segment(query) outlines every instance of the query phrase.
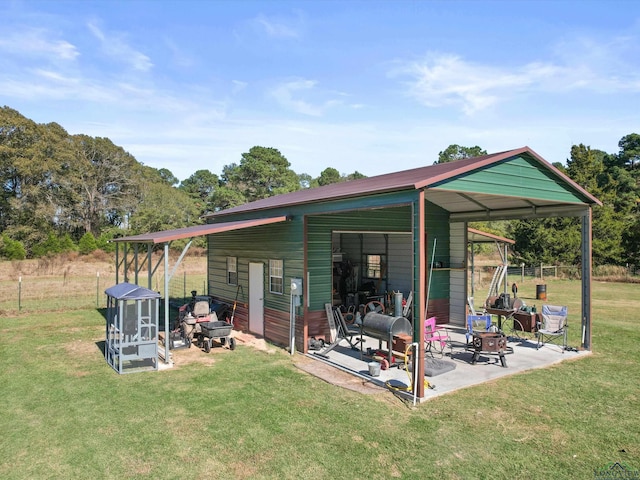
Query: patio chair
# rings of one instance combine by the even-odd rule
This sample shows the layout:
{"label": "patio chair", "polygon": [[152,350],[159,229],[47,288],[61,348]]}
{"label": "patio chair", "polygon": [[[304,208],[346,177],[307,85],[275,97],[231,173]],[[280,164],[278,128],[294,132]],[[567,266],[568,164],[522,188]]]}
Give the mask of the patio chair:
{"label": "patio chair", "polygon": [[333,309],[333,316],[336,327],[336,337],[334,341],[322,351],[315,354],[324,357],[332,350],[343,340],[347,340],[347,341],[353,350],[358,350],[358,345],[363,341],[361,328],[359,324],[347,324],[339,308],[335,307]]}
{"label": "patio chair", "polygon": [[470,315],[467,315],[467,320],[466,341],[468,346],[471,338],[472,339],[474,332],[487,332],[490,330],[492,323],[492,319],[491,315],[481,315],[474,314]]}
{"label": "patio chair", "polygon": [[444,355],[445,348],[448,346],[452,351],[451,340],[447,331],[446,328],[436,325],[436,317],[431,317],[425,320],[424,335],[425,351],[434,357],[434,353],[440,356]]}
{"label": "patio chair", "polygon": [[567,322],[568,308],[565,306],[543,305],[542,310],[542,321],[539,325],[537,333],[537,350],[546,343],[551,343],[555,342],[562,347],[562,354],[567,348],[567,330],[568,326]]}

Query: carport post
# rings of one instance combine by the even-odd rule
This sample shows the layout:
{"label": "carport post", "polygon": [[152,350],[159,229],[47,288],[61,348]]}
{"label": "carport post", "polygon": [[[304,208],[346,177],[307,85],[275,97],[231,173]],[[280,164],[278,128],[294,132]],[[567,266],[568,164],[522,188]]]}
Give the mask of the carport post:
{"label": "carport post", "polygon": [[169,270],[169,246],[168,242],[164,242],[164,268],[165,272],[164,277],[164,305],[165,339],[165,364],[170,364],[169,357],[170,354],[169,349],[170,340],[169,337],[169,278],[168,274]]}
{"label": "carport post", "polygon": [[418,347],[416,356],[417,368],[417,384],[413,386],[417,391],[417,397],[421,399],[425,397],[424,382],[425,353],[424,334],[424,325],[426,310],[426,290],[427,274],[426,261],[427,247],[425,225],[425,192],[423,188],[418,193],[417,209],[414,208],[414,221],[413,225],[414,233],[414,240],[417,245],[418,264],[417,289],[417,301],[415,302],[417,314],[414,314],[414,339],[418,340]]}
{"label": "carport post", "polygon": [[581,346],[587,350],[591,350],[591,286],[592,264],[592,210],[590,206],[587,211],[582,217],[582,240],[581,244],[582,250],[582,259],[581,264],[582,270],[581,275],[582,279],[581,310]]}

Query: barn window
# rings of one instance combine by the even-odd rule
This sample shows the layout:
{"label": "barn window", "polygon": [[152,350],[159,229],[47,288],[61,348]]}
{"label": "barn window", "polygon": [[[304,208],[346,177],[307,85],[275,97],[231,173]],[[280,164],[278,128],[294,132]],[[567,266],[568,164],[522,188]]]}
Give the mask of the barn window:
{"label": "barn window", "polygon": [[269,262],[269,289],[271,293],[283,294],[283,260],[278,260],[271,259]]}
{"label": "barn window", "polygon": [[366,255],[366,277],[369,278],[378,279],[382,278],[382,255]]}
{"label": "barn window", "polygon": [[238,285],[237,266],[237,257],[227,257],[227,284],[232,285]]}

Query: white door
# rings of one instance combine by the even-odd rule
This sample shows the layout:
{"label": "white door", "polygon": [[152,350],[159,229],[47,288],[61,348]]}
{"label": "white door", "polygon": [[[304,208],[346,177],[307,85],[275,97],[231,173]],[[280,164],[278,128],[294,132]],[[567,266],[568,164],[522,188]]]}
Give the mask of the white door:
{"label": "white door", "polygon": [[264,264],[260,263],[249,263],[249,332],[264,336]]}

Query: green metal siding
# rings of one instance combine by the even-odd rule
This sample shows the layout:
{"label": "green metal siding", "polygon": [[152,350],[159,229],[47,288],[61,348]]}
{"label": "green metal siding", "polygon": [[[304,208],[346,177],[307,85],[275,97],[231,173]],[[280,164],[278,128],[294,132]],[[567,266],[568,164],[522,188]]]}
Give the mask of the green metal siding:
{"label": "green metal siding", "polygon": [[[230,256],[237,257],[238,281],[240,286],[239,301],[247,303],[248,297],[249,262],[259,262],[264,264],[265,307],[285,311],[289,311],[290,277],[303,277],[303,234],[302,221],[299,219],[287,222],[216,234],[208,237],[209,248],[208,257],[208,275],[210,294],[227,299],[235,299],[238,286],[226,284],[226,258]],[[269,293],[269,272],[268,263],[269,259],[282,259],[284,264],[284,294]]]}
{"label": "green metal siding", "polygon": [[411,206],[405,206],[382,209],[364,210],[324,215],[308,216],[307,238],[310,303],[309,310],[324,310],[324,304],[332,302],[332,231],[342,231],[411,232]]}
{"label": "green metal siding", "polygon": [[518,156],[500,163],[492,165],[486,168],[466,174],[460,177],[445,181],[431,188],[442,190],[494,194],[498,192],[502,195],[551,201],[568,202],[574,203],[584,201],[566,183],[547,169],[540,168],[540,164],[525,156]]}
{"label": "green metal siding", "polygon": [[450,248],[449,213],[440,207],[427,201],[425,207],[425,218],[427,245],[427,268],[431,270],[431,264],[435,239],[435,253],[434,262],[440,262],[444,269],[436,269],[434,264],[433,275],[430,283],[429,300],[442,299],[449,298],[450,274],[449,268]]}

